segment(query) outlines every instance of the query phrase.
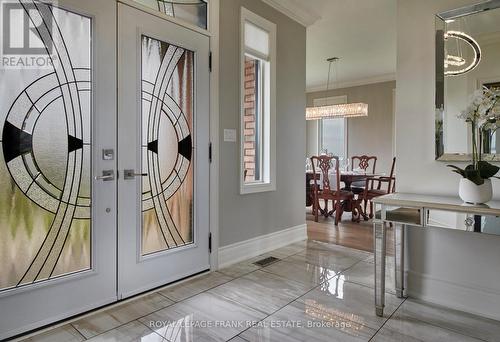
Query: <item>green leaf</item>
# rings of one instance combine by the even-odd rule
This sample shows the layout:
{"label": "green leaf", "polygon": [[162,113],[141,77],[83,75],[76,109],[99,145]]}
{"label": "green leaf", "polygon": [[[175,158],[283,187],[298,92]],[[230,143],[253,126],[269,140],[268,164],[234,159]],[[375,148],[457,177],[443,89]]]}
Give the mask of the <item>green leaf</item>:
{"label": "green leaf", "polygon": [[466,178],[466,175],[465,170],[453,165],[448,165],[446,166],[454,169],[453,172],[454,172],[461,175],[462,177]]}
{"label": "green leaf", "polygon": [[496,175],[500,169],[500,168],[494,165],[493,165],[486,161],[479,161],[478,164],[479,171],[481,178],[486,179],[488,179]]}
{"label": "green leaf", "polygon": [[479,170],[470,169],[466,169],[465,172],[465,178],[466,178],[473,182],[477,185],[481,185],[484,183],[484,179],[481,176]]}

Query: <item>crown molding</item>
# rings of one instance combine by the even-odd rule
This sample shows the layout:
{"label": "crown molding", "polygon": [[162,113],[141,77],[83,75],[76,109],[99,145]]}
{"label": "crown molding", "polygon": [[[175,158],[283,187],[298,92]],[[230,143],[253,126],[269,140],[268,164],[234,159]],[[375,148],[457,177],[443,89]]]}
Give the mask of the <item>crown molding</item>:
{"label": "crown molding", "polygon": [[[334,86],[330,86],[329,90],[347,88],[372,84],[392,81],[396,81],[396,73],[390,73],[372,77],[345,82],[337,82]],[[327,84],[322,85],[307,87],[305,92],[309,93],[321,91],[326,91]]]}
{"label": "crown molding", "polygon": [[303,1],[299,0],[261,0],[265,3],[287,16],[293,20],[306,27],[311,25],[321,18],[319,14],[313,11],[308,7],[304,5]]}

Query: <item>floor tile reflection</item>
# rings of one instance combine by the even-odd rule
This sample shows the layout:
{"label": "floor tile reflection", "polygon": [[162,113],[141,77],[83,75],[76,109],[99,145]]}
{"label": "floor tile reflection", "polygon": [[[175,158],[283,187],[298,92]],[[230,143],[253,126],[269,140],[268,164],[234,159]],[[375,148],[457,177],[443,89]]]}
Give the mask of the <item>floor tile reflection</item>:
{"label": "floor tile reflection", "polygon": [[298,282],[286,279],[277,275],[259,270],[215,288],[208,292],[213,293],[230,299],[247,306],[265,313],[270,314],[286,305],[300,296],[306,293],[311,287]]}
{"label": "floor tile reflection", "polygon": [[241,337],[249,341],[275,342],[290,341],[356,341],[368,341],[370,337],[374,335],[376,330],[351,321],[346,320],[342,317],[337,315],[333,312],[326,311],[321,308],[304,303],[296,301],[280,310],[255,326],[241,334]]}
{"label": "floor tile reflection", "polygon": [[373,289],[365,286],[347,282],[345,280],[345,276],[341,274],[319,286],[299,299],[299,301],[304,303],[311,307],[316,307],[320,312],[324,312],[343,319],[355,322],[378,330],[386,320],[396,309],[403,301],[397,298],[393,295],[386,295],[384,317],[379,317],[375,315],[375,311],[373,305]]}
{"label": "floor tile reflection", "polygon": [[363,260],[363,258],[359,258],[355,253],[347,253],[336,251],[332,251],[312,249],[313,250],[307,249],[305,252],[296,254],[283,260],[298,263],[302,262],[332,270],[338,273],[347,269],[351,267],[358,262]]}
{"label": "floor tile reflection", "polygon": [[[345,280],[351,282],[367,286],[373,288],[374,286],[374,264],[369,262],[361,261],[350,268],[343,273]],[[395,271],[393,265],[386,265],[386,291],[389,293],[395,294]]]}
{"label": "floor tile reflection", "polygon": [[337,274],[336,270],[331,270],[325,267],[318,266],[304,262],[291,262],[287,259],[284,261],[277,262],[262,269],[262,271],[272,273],[293,281],[299,282],[311,288],[331,278]]}
{"label": "floor tile reflection", "polygon": [[140,319],[142,323],[170,341],[226,341],[236,336],[254,323],[259,321],[264,318],[266,314],[245,306],[234,301],[218,295],[206,292],[195,296],[166,308]]}
{"label": "floor tile reflection", "polygon": [[[67,324],[28,338],[26,341],[78,342],[90,337],[90,341],[149,341],[153,342],[210,341],[231,341],[235,342],[256,341],[406,341],[500,341],[500,322],[409,299],[403,300],[394,297],[394,257],[388,257],[386,277],[387,291],[384,317],[377,317],[374,312],[373,297],[374,269],[372,253],[321,242],[308,240],[295,243],[224,268],[219,271],[206,274],[160,289],[149,294],[74,320]],[[269,256],[274,256],[283,259],[265,267],[255,266],[253,262]]]}

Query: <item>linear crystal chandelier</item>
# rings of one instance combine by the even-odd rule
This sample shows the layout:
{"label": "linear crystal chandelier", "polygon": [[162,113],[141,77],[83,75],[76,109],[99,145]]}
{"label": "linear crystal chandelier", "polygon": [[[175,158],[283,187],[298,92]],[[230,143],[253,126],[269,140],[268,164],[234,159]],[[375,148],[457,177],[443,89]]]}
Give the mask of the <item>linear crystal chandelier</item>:
{"label": "linear crystal chandelier", "polygon": [[[358,103],[336,104],[330,105],[327,103],[326,105],[310,107],[306,107],[306,120],[316,120],[326,118],[350,118],[355,117],[368,116],[368,104],[364,103]],[[326,91],[328,92],[329,88],[330,78],[332,63],[337,61],[340,59],[337,57],[327,58],[329,65],[327,85]]]}

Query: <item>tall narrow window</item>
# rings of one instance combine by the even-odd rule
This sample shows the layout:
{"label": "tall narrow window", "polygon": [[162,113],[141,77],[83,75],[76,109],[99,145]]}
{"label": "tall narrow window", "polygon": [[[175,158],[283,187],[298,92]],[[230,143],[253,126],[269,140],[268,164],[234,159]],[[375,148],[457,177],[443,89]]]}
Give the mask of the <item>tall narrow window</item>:
{"label": "tall narrow window", "polygon": [[241,131],[240,135],[241,151],[241,185],[240,189],[242,194],[275,190],[275,80],[276,38],[276,26],[267,20],[243,8],[241,12]]}
{"label": "tall narrow window", "polygon": [[346,143],[346,123],[347,119],[341,118],[333,118],[329,119],[322,119],[320,123],[320,152],[322,152],[330,154],[330,153],[341,158],[345,158],[347,154],[346,152],[347,148]]}
{"label": "tall narrow window", "polygon": [[[347,118],[329,118],[327,119],[323,119],[319,121],[318,133],[319,141],[319,152],[330,153],[341,158],[347,158]],[[334,96],[336,97],[320,98],[314,100],[314,106],[330,105],[347,103],[347,96]]]}

